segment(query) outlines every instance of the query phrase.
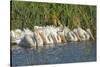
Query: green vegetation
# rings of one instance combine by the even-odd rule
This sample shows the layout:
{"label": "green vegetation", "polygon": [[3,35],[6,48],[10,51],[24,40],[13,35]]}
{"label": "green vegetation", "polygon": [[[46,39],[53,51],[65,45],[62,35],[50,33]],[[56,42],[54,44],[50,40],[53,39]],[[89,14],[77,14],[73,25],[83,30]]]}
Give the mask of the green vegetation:
{"label": "green vegetation", "polygon": [[80,26],[84,29],[89,28],[91,29],[95,38],[96,38],[96,6],[80,5],[64,4],[48,3],[50,4],[46,3],[33,2],[17,1],[11,1],[11,29],[15,29],[17,28],[21,29],[27,27],[32,30],[34,29],[34,25],[44,26],[49,25],[62,26],[66,25],[67,26],[71,29],[75,28],[79,26]]}

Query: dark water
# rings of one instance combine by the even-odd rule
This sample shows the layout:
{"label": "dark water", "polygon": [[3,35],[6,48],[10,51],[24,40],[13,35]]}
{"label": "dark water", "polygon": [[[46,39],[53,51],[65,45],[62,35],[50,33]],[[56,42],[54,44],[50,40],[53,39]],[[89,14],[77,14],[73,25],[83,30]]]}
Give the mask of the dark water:
{"label": "dark water", "polygon": [[21,64],[21,66],[25,65],[23,66],[28,65],[34,65],[47,64],[51,64],[66,63],[80,62],[95,61],[96,61],[96,41],[83,41],[81,42],[70,42],[66,43],[64,47],[58,46],[55,47],[57,48],[52,48],[46,49],[44,48],[40,50],[28,49],[21,48],[19,47],[20,48],[15,48],[11,49],[11,62],[12,66],[20,66]]}

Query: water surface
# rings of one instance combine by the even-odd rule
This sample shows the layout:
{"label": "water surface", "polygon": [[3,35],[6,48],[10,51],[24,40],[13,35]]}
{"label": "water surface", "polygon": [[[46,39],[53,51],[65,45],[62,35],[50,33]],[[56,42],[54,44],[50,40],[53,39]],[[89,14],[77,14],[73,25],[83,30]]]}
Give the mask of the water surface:
{"label": "water surface", "polygon": [[54,48],[50,48],[46,49],[44,48],[40,50],[39,49],[37,50],[33,49],[29,49],[28,47],[28,49],[20,48],[21,47],[16,48],[12,48],[11,51],[11,62],[12,66],[18,66],[33,65],[47,64],[51,64],[66,63],[80,62],[95,61],[96,61],[96,41],[84,41],[80,42],[69,42],[64,45],[66,46],[60,47],[62,46],[57,46]]}

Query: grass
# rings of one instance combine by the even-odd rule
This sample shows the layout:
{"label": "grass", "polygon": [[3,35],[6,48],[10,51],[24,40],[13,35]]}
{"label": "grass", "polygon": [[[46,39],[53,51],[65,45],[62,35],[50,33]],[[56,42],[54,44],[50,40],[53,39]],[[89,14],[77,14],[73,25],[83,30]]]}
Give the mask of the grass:
{"label": "grass", "polygon": [[34,30],[34,26],[36,25],[43,26],[49,25],[60,26],[67,26],[71,29],[75,28],[79,26],[80,26],[84,29],[89,28],[91,29],[94,36],[96,39],[96,6],[82,5],[67,4],[63,4],[49,3],[32,2],[19,1],[11,1],[10,5],[11,3],[11,29],[15,29],[17,28],[22,29],[28,27],[29,29]]}

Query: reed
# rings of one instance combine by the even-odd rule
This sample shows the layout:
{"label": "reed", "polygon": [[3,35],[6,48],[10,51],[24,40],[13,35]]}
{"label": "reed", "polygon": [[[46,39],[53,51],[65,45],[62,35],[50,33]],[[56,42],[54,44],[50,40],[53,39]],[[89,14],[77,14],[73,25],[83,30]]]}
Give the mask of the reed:
{"label": "reed", "polygon": [[58,26],[67,26],[71,29],[73,29],[79,26],[80,26],[84,29],[89,28],[91,29],[94,37],[96,38],[96,6],[80,5],[64,4],[48,3],[50,4],[46,3],[33,2],[17,1],[11,1],[11,29],[18,29],[16,28],[22,29],[26,27],[30,28],[28,29],[34,30],[34,26],[36,25],[41,26],[51,25]]}

